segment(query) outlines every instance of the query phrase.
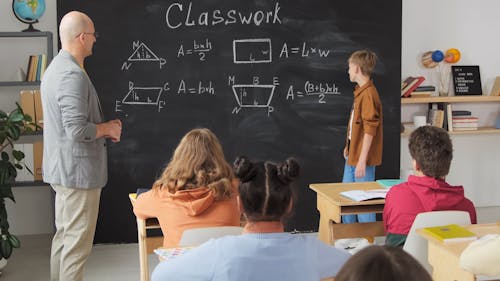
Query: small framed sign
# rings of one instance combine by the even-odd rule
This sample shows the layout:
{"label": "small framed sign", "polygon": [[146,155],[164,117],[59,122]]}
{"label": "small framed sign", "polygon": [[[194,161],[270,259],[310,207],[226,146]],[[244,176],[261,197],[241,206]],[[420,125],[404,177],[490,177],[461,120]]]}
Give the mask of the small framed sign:
{"label": "small framed sign", "polygon": [[479,66],[475,65],[476,66],[452,66],[452,75],[455,94],[456,96],[465,95],[482,95],[482,89],[480,75]]}

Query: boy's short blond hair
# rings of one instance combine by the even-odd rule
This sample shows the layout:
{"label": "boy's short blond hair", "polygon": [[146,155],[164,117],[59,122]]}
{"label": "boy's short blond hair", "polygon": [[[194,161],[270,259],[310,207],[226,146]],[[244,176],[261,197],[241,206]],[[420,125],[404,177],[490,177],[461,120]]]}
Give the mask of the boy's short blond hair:
{"label": "boy's short blond hair", "polygon": [[373,52],[368,50],[358,50],[351,54],[350,58],[349,58],[348,62],[359,66],[361,71],[363,75],[370,77],[376,64],[377,59],[377,55]]}

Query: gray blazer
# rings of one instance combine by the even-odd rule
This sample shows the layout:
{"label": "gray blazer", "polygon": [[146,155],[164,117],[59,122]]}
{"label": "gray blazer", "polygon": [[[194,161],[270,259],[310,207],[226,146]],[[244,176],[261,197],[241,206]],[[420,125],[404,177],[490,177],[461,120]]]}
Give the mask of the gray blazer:
{"label": "gray blazer", "polygon": [[106,142],[104,138],[96,139],[96,124],[103,123],[103,117],[97,93],[90,79],[69,52],[62,50],[54,58],[46,70],[41,83],[41,93],[44,116],[44,123],[43,180],[48,183],[62,185],[66,187],[87,189],[92,188],[103,188],[107,181],[107,159]]}

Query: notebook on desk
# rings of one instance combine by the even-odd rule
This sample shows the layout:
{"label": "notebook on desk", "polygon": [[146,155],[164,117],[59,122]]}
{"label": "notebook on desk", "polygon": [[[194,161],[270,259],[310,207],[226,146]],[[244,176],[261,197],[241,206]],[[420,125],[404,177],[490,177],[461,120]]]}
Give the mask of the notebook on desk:
{"label": "notebook on desk", "polygon": [[380,185],[385,188],[391,188],[393,186],[404,182],[404,180],[398,179],[379,179],[375,181]]}
{"label": "notebook on desk", "polygon": [[347,198],[358,202],[363,201],[377,199],[385,199],[388,189],[374,189],[370,190],[353,190],[341,192],[339,194]]}

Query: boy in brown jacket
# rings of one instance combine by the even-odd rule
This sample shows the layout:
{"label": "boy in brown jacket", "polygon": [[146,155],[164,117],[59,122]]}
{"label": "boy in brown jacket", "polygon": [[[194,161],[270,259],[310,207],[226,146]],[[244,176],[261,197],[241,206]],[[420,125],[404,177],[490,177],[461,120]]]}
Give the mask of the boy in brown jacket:
{"label": "boy in brown jacket", "polygon": [[[354,101],[349,120],[346,142],[343,154],[346,161],[344,171],[343,182],[362,182],[375,180],[375,166],[381,165],[382,157],[383,134],[382,121],[382,106],[377,90],[370,77],[375,66],[377,57],[373,52],[366,50],[360,50],[353,53],[348,60],[349,66],[348,70],[350,81],[357,84],[354,91]],[[342,219],[344,223],[367,222],[375,221],[375,214],[362,214],[357,216],[355,215],[343,215]]]}

